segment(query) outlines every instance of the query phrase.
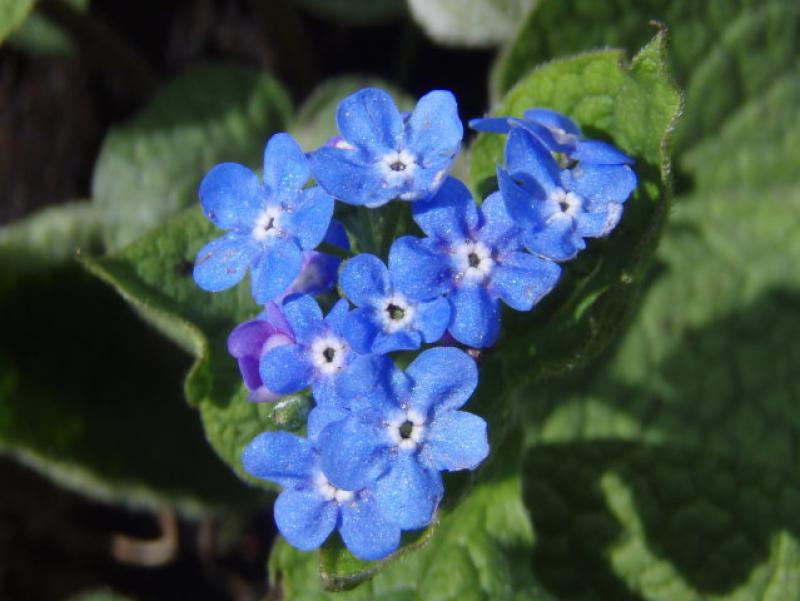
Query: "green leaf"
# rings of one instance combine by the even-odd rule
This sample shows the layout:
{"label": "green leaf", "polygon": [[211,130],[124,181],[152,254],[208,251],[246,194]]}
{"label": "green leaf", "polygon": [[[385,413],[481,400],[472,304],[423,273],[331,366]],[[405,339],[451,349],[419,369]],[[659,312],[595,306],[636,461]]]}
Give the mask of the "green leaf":
{"label": "green leaf", "polygon": [[[680,95],[672,84],[664,62],[665,33],[661,32],[627,64],[622,51],[606,50],[552,62],[536,69],[509,91],[496,113],[520,116],[528,108],[536,106],[553,108],[571,116],[593,136],[607,139],[635,158],[639,187],[628,202],[620,225],[609,238],[595,241],[575,260],[564,265],[564,273],[557,289],[529,314],[506,312],[502,331],[507,333],[500,343],[508,361],[519,370],[527,370],[530,378],[545,373],[556,373],[586,362],[602,350],[625,321],[634,303],[669,207],[671,188],[668,137],[680,109]],[[472,147],[472,176],[474,186],[485,193],[495,186],[496,165],[503,162],[504,135],[480,134]]]}
{"label": "green leaf", "polygon": [[0,266],[16,271],[31,271],[65,263],[74,259],[78,250],[91,251],[99,247],[99,220],[95,209],[89,202],[74,202],[50,207],[8,225],[0,226]]}
{"label": "green leaf", "polygon": [[130,597],[125,596],[110,589],[104,588],[100,588],[83,591],[69,598],[65,601],[133,601]]}
{"label": "green leaf", "polygon": [[497,45],[510,39],[527,12],[536,4],[537,0],[408,0],[410,9],[414,18],[432,39],[442,44],[477,47]]}
{"label": "green leaf", "polygon": [[319,85],[305,101],[298,111],[290,126],[290,131],[304,150],[310,151],[322,145],[333,137],[339,134],[336,118],[338,105],[344,98],[365,87],[379,87],[390,93],[401,111],[411,111],[415,105],[414,99],[394,86],[380,79],[347,75],[328,80]]}
{"label": "green leaf", "polygon": [[260,168],[264,145],[272,133],[285,128],[290,114],[290,103],[284,90],[273,78],[256,70],[240,67],[207,66],[187,72],[163,88],[133,121],[110,131],[101,149],[92,184],[92,196],[103,219],[105,243],[110,250],[117,250],[177,212],[196,203],[199,182],[208,169],[219,162],[238,162]]}
{"label": "green leaf", "polygon": [[403,15],[405,9],[403,0],[293,0],[297,5],[319,17],[347,25],[370,25],[377,24],[397,18]]}
{"label": "green leaf", "polygon": [[24,22],[33,8],[34,0],[3,0],[0,3],[0,43],[2,43],[9,35],[20,27]]}
{"label": "green leaf", "polygon": [[192,277],[193,262],[202,245],[219,236],[219,231],[205,219],[198,206],[186,211],[145,235],[129,246],[104,258],[83,257],[84,264],[90,271],[117,290],[137,311],[142,317],[196,358],[186,379],[185,392],[189,403],[200,411],[207,438],[217,453],[242,477],[266,487],[270,486],[261,480],[251,479],[244,474],[240,461],[241,451],[257,433],[278,428],[272,416],[275,407],[268,403],[252,403],[247,400],[248,392],[241,380],[235,360],[227,354],[226,338],[235,325],[257,315],[261,308],[251,299],[249,280],[226,292],[212,294],[199,289]]}
{"label": "green leaf", "polygon": [[[761,127],[778,130],[758,107],[772,107],[789,127],[799,115],[792,82],[783,79],[737,110],[715,140],[702,144],[710,152],[720,152],[735,140],[730,163],[719,166],[732,176],[726,188],[713,175],[675,207],[657,254],[658,264],[632,327],[601,365],[540,386],[527,407],[530,451],[524,489],[538,539],[531,566],[549,590],[563,599],[748,599],[790,600],[800,598],[800,524],[798,518],[800,462],[797,369],[799,364],[800,244],[800,179],[794,169],[794,182],[765,182],[759,169],[735,168],[737,162],[764,147]],[[765,155],[769,169],[793,164],[792,154],[775,152]]]}
{"label": "green leaf", "polygon": [[607,3],[555,0],[541,0],[493,69],[491,90],[494,96],[500,96],[537,64],[556,57],[605,46],[622,46],[633,52],[650,36],[648,22],[653,19],[663,21],[671,30],[670,62],[679,83],[686,86],[687,98],[685,114],[676,133],[675,148],[678,154],[707,135],[715,133],[730,113],[753,94],[757,94],[787,71],[797,70],[796,33],[800,19],[800,7],[792,0],[732,0],[724,2],[690,2],[666,0],[630,1]]}
{"label": "green leaf", "polygon": [[142,326],[113,293],[72,263],[54,269],[19,272],[0,270],[0,281],[12,275],[13,286],[0,286],[0,424],[0,452],[11,455],[76,492],[108,502],[156,508],[169,504],[186,513],[195,514],[208,508],[251,504],[260,498],[237,480],[209,449],[193,413],[181,399],[180,378],[186,367],[186,356]]}
{"label": "green leaf", "polygon": [[300,553],[279,539],[270,559],[270,581],[281,585],[283,598],[301,601],[320,601],[326,599],[392,601],[454,600],[487,601],[544,601],[550,599],[533,580],[526,565],[530,558],[532,534],[526,511],[521,502],[518,457],[518,440],[512,440],[509,449],[497,453],[485,479],[466,500],[443,516],[436,532],[424,548],[392,563],[372,579],[353,591],[333,594],[324,592],[317,572],[317,554]]}

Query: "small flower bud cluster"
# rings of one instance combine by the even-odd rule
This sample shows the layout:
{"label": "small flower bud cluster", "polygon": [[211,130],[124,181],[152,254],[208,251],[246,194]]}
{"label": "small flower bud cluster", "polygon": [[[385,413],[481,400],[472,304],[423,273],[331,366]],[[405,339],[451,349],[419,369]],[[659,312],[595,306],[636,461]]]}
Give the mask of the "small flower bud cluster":
{"label": "small flower bud cluster", "polygon": [[[305,551],[318,547],[337,529],[348,550],[361,559],[381,559],[397,549],[402,531],[429,526],[444,494],[441,472],[474,469],[488,456],[487,426],[483,418],[461,410],[479,383],[475,360],[458,347],[484,348],[495,344],[500,331],[500,301],[519,312],[532,309],[557,284],[563,263],[585,247],[585,238],[608,235],[620,219],[623,204],[636,186],[631,159],[607,143],[585,139],[574,122],[553,110],[531,109],[521,119],[508,117],[473,120],[474,129],[507,135],[505,167],[498,167],[499,190],[478,205],[465,185],[448,173],[461,145],[463,131],[453,94],[441,90],[424,95],[410,114],[401,114],[389,95],[378,89],[363,89],[343,100],[338,109],[339,136],[307,155],[287,133],[276,134],[267,143],[262,177],[238,163],[216,165],[205,177],[198,192],[206,217],[227,233],[202,248],[195,262],[194,279],[204,290],[219,291],[235,286],[250,271],[252,295],[264,312],[233,330],[227,342],[254,401],[269,401],[310,388],[315,404],[308,417],[305,437],[282,431],[261,433],[246,447],[242,459],[246,472],[283,486],[274,509],[277,526],[289,543]],[[349,231],[333,217],[336,201],[367,211],[397,200],[411,202],[412,218],[425,237],[401,235],[391,242],[387,257],[350,253],[352,239],[360,252],[373,232]],[[315,296],[335,289],[343,296],[324,314]],[[423,349],[403,371],[391,354]],[[352,257],[342,264],[331,252]],[[305,186],[312,175],[317,185]]]}

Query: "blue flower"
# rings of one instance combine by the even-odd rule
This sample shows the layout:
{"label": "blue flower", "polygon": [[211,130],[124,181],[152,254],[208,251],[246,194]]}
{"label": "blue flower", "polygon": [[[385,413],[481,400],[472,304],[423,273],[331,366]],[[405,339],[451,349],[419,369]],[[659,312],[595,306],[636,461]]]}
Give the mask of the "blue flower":
{"label": "blue flower", "polygon": [[356,489],[348,490],[336,487],[330,482],[321,468],[319,452],[314,438],[306,439],[287,432],[278,431],[261,433],[243,450],[242,461],[245,471],[258,478],[270,480],[285,488],[277,498],[274,508],[275,522],[280,532],[289,543],[299,549],[307,551],[317,548],[325,541],[334,529],[338,530],[347,548],[357,557],[364,560],[379,560],[398,548],[401,530],[379,511],[373,484],[369,483]]}
{"label": "blue flower", "polygon": [[259,366],[261,356],[272,349],[285,344],[291,344],[295,342],[291,329],[286,320],[280,307],[275,302],[269,302],[257,319],[245,322],[237,326],[229,335],[227,343],[229,353],[237,359],[241,375],[245,384],[250,391],[249,400],[256,402],[271,402],[276,400],[281,396],[265,386],[260,375]]}
{"label": "blue flower", "polygon": [[310,295],[289,298],[284,302],[283,311],[294,337],[294,343],[280,346],[260,355],[260,375],[265,385],[271,390],[280,394],[296,392],[311,386],[317,403],[336,403],[334,383],[339,374],[350,364],[354,357],[354,352],[345,339],[343,326],[349,311],[349,303],[345,300],[339,300],[324,319],[320,307]]}
{"label": "blue flower", "polygon": [[637,185],[636,175],[628,164],[605,165],[580,163],[572,169],[561,169],[549,150],[527,129],[514,127],[509,135],[505,150],[507,172],[498,166],[498,179],[500,190],[509,212],[522,226],[524,244],[530,252],[557,261],[569,260],[585,247],[584,238],[605,236],[613,230],[622,215],[623,205]]}
{"label": "blue flower", "polygon": [[367,87],[342,100],[336,117],[343,140],[332,146],[324,146],[309,155],[313,173],[319,185],[336,198],[353,205],[380,206],[396,198],[412,201],[429,198],[442,183],[453,160],[459,149],[463,133],[463,128],[457,113],[456,101],[450,92],[437,90],[423,96],[412,113],[405,120],[390,96],[382,90]]}
{"label": "blue flower", "polygon": [[542,108],[535,108],[525,111],[522,119],[511,117],[499,117],[474,119],[468,124],[475,130],[493,133],[509,133],[513,127],[521,127],[532,133],[551,152],[564,155],[568,160],[596,164],[614,165],[633,164],[633,160],[614,146],[602,141],[585,139],[578,125],[568,117],[556,111]]}
{"label": "blue flower", "polygon": [[247,167],[233,163],[225,163],[215,166],[201,182],[199,193],[202,207],[208,219],[228,233],[203,247],[197,255],[194,270],[195,281],[203,289],[214,292],[232,287],[242,279],[248,270],[252,271],[252,294],[257,303],[263,304],[277,297],[287,289],[301,272],[303,261],[302,251],[313,249],[323,240],[332,216],[334,200],[319,187],[302,189],[310,175],[306,158],[299,146],[289,135],[281,133],[272,137],[265,148],[263,182]]}
{"label": "blue flower", "polygon": [[478,416],[460,410],[475,389],[478,379],[476,364],[467,354],[457,348],[439,347],[424,351],[410,364],[405,373],[396,368],[388,356],[371,355],[359,357],[337,383],[341,398],[360,400],[346,407],[316,407],[309,416],[309,431],[319,438],[321,466],[333,486],[354,490],[373,484],[378,512],[404,530],[422,528],[430,523],[444,493],[440,471],[473,470],[487,457],[489,449],[485,421]]}
{"label": "blue flower", "polygon": [[500,316],[499,298],[515,310],[530,310],[558,281],[561,269],[555,263],[521,251],[520,231],[507,212],[502,197],[496,193],[487,198],[479,210],[464,184],[450,177],[435,197],[424,203],[416,203],[413,207],[413,218],[428,237],[424,239],[408,236],[401,237],[390,247],[389,268],[396,286],[413,299],[427,302],[445,294],[453,310],[448,331],[459,342],[474,347],[492,346],[498,336]]}
{"label": "blue flower", "polygon": [[432,343],[441,338],[449,324],[451,311],[447,300],[440,297],[428,302],[413,301],[402,286],[396,285],[394,275],[375,255],[361,254],[346,262],[342,270],[339,281],[341,290],[357,308],[348,315],[344,329],[348,342],[360,353],[375,353],[382,354],[399,350],[411,350],[419,348],[423,342]]}

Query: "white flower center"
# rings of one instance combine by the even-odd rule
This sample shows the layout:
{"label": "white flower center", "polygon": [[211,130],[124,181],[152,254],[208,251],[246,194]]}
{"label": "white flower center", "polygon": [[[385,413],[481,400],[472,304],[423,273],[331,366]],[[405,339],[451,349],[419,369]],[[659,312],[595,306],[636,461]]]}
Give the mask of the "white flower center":
{"label": "white flower center", "polygon": [[355,493],[351,491],[340,489],[331,484],[322,472],[318,472],[315,478],[314,484],[317,490],[326,501],[330,501],[334,500],[339,503],[345,503],[351,501],[355,497]]}
{"label": "white flower center", "polygon": [[389,333],[394,333],[408,327],[413,321],[415,310],[403,296],[396,293],[387,297],[376,303],[375,308],[377,314],[380,322],[384,330]]}
{"label": "white flower center", "polygon": [[409,410],[401,413],[396,417],[386,423],[391,441],[401,449],[406,450],[414,450],[423,441],[426,429],[425,424],[425,417],[413,410]]}
{"label": "white flower center", "polygon": [[484,281],[492,272],[495,262],[491,257],[491,251],[483,242],[469,240],[457,246],[452,249],[454,267],[457,269],[457,279],[478,282]]}
{"label": "white flower center", "polygon": [[582,201],[581,197],[572,192],[567,192],[561,188],[555,188],[550,194],[548,198],[549,201],[555,203],[557,206],[557,210],[573,218],[582,205]]}
{"label": "white flower center", "polygon": [[383,156],[379,163],[382,174],[389,185],[398,185],[411,176],[417,168],[416,157],[405,149],[399,152],[393,150]]}
{"label": "white flower center", "polygon": [[317,370],[323,374],[327,375],[331,375],[341,370],[344,366],[348,348],[345,342],[335,336],[327,335],[317,339],[312,343],[310,351],[312,363]]}
{"label": "white flower center", "polygon": [[577,135],[566,132],[564,129],[557,127],[549,127],[550,130],[557,143],[562,145],[573,144],[577,139]]}
{"label": "white flower center", "polygon": [[283,234],[281,227],[281,218],[284,211],[278,207],[270,207],[260,213],[256,219],[254,227],[252,231],[253,236],[257,241],[261,241],[269,237],[279,236]]}

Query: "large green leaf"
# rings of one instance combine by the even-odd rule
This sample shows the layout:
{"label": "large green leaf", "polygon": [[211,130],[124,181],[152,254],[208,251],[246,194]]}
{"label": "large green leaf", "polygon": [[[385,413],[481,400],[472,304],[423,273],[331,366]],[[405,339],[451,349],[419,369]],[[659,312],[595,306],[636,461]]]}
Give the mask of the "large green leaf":
{"label": "large green leaf", "polygon": [[759,93],[783,74],[798,69],[797,32],[800,22],[800,6],[793,0],[730,0],[707,2],[662,0],[606,2],[582,2],[578,0],[542,0],[530,14],[525,24],[494,67],[492,78],[492,94],[499,96],[539,63],[559,56],[609,45],[624,47],[633,52],[650,36],[649,20],[662,20],[671,30],[670,61],[677,79],[687,90],[686,112],[676,133],[676,152],[689,147],[705,136],[714,133],[732,111],[752,95]]}
{"label": "large green leaf", "polygon": [[[529,314],[506,313],[503,331],[514,334],[502,339],[500,348],[509,349],[507,359],[519,368],[526,368],[531,375],[565,370],[585,362],[601,351],[625,320],[635,300],[668,210],[671,188],[668,137],[680,108],[680,96],[672,84],[664,62],[665,35],[662,31],[627,64],[622,51],[604,50],[552,62],[536,69],[509,91],[496,113],[520,116],[526,109],[535,106],[555,108],[571,116],[594,136],[608,139],[637,160],[635,168],[640,185],[628,202],[620,225],[608,239],[593,241],[577,259],[565,265],[562,279],[555,291]],[[475,187],[488,193],[495,185],[496,165],[503,162],[504,135],[480,134],[472,147],[472,176]]]}
{"label": "large green leaf", "polygon": [[479,47],[496,45],[510,39],[528,11],[535,5],[537,0],[408,0],[410,10],[415,19],[431,38],[442,44]]}
{"label": "large green leaf", "polygon": [[270,561],[270,581],[280,587],[283,598],[301,601],[321,601],[325,599],[391,601],[465,600],[476,601],[544,601],[550,599],[534,581],[526,564],[530,561],[532,534],[529,521],[521,499],[517,442],[512,438],[509,448],[497,453],[483,483],[477,486],[466,500],[451,511],[445,511],[435,535],[423,549],[392,563],[372,579],[354,591],[334,594],[324,592],[318,574],[318,555],[295,551],[281,540],[274,549]]}
{"label": "large green leaf", "polygon": [[61,265],[74,259],[78,250],[89,251],[96,250],[99,246],[99,220],[96,209],[89,202],[73,202],[67,204],[52,206],[5,226],[0,226],[0,267],[15,271],[31,271]]}
{"label": "large green leaf", "polygon": [[92,185],[92,195],[103,219],[105,242],[110,250],[117,250],[174,214],[196,202],[198,185],[205,172],[217,163],[233,161],[258,167],[267,139],[272,133],[285,128],[290,114],[289,100],[282,87],[270,76],[248,68],[227,66],[209,66],[194,69],[180,76],[162,89],[133,121],[111,130],[105,140],[99,156]]}
{"label": "large green leaf", "polygon": [[70,489],[106,501],[157,508],[167,503],[192,514],[209,506],[235,505],[256,500],[256,495],[240,483],[209,449],[191,409],[183,401],[179,382],[186,365],[185,355],[140,325],[120,299],[74,264],[55,269],[30,272],[0,271],[0,327],[3,333],[0,349],[0,452],[12,455]]}
{"label": "large green leaf", "polygon": [[[549,589],[563,599],[748,599],[800,600],[800,525],[798,521],[800,458],[796,442],[800,433],[797,374],[800,357],[796,341],[800,335],[800,272],[796,269],[800,258],[800,180],[797,169],[769,183],[749,161],[756,161],[759,149],[766,149],[761,124],[781,138],[765,106],[789,128],[797,122],[796,82],[780,80],[737,110],[718,134],[698,148],[721,155],[735,141],[731,156],[718,164],[731,177],[725,182],[711,175],[675,208],[658,252],[658,264],[632,327],[599,366],[542,385],[532,393],[528,411],[530,452],[525,490],[538,538],[531,567]],[[790,169],[796,159],[779,144],[764,156],[767,169]]]}
{"label": "large green leaf", "polygon": [[0,3],[0,43],[2,43],[8,36],[22,25],[33,8],[34,0],[2,0]]}
{"label": "large green leaf", "polygon": [[[71,53],[75,49],[73,41],[68,33],[59,25],[53,22],[35,10],[32,15],[24,23],[9,39],[8,43],[18,49],[37,55],[58,55]],[[76,11],[85,12],[88,8],[89,0],[63,0],[73,6]]]}
{"label": "large green leaf", "polygon": [[90,271],[115,288],[144,318],[196,358],[184,385],[189,403],[200,411],[208,440],[220,456],[240,475],[244,477],[240,461],[241,450],[257,433],[277,427],[272,418],[275,407],[271,404],[257,404],[249,402],[234,359],[228,355],[225,342],[228,334],[237,324],[256,315],[260,309],[252,299],[248,282],[226,292],[211,294],[200,289],[192,278],[192,265],[197,253],[204,244],[220,235],[220,231],[206,220],[198,206],[187,210],[120,251],[103,258],[84,257],[84,263]]}

